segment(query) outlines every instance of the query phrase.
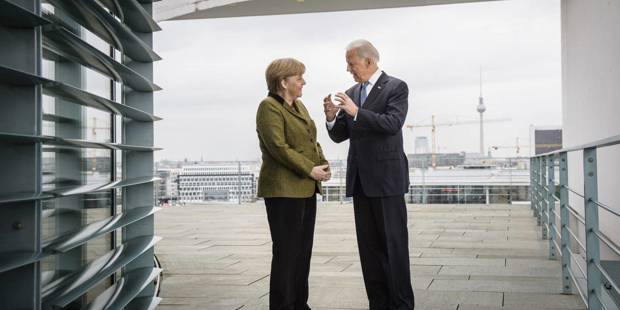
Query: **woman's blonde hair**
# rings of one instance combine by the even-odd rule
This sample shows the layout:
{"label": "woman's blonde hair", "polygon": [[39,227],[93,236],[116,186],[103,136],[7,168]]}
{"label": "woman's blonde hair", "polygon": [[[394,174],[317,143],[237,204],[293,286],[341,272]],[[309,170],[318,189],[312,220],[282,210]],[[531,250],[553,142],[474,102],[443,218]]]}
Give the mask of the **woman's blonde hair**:
{"label": "woman's blonde hair", "polygon": [[265,74],[268,89],[270,92],[277,93],[282,87],[280,83],[283,79],[291,76],[300,75],[304,74],[305,70],[304,64],[297,60],[292,58],[280,58],[282,59],[277,59],[271,62],[267,68]]}

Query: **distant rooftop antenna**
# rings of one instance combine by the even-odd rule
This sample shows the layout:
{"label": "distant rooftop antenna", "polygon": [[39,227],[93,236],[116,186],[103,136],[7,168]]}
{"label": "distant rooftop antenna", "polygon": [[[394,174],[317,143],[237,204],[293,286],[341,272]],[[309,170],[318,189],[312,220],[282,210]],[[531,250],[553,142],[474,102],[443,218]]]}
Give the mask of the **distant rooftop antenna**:
{"label": "distant rooftop antenna", "polygon": [[480,154],[484,154],[484,127],[483,114],[486,110],[486,105],[485,107],[482,92],[482,68],[480,65],[479,82],[480,88],[479,103],[477,107],[477,110],[480,115]]}

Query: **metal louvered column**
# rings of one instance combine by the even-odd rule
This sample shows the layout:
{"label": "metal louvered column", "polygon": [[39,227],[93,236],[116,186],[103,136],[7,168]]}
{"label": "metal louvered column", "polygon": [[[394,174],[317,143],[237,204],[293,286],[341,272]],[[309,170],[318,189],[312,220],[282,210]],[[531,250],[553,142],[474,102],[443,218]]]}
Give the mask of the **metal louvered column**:
{"label": "metal louvered column", "polygon": [[[149,152],[136,152],[124,153],[125,177],[130,178],[146,176],[152,176],[154,172],[154,162],[153,151]],[[154,125],[152,121],[140,122],[126,120],[123,124],[124,137],[123,143],[137,145],[154,146]],[[130,211],[143,206],[154,206],[154,187],[151,183],[126,188],[124,194],[124,212]],[[128,90],[126,87],[123,92],[124,101],[125,105],[153,114],[153,91]],[[154,237],[154,214],[139,221],[124,228],[123,233],[123,241],[141,237]],[[153,246],[124,268],[124,274],[129,274],[141,270],[153,270],[154,247]],[[123,64],[148,79],[153,81],[153,63],[149,61],[138,61],[124,57]],[[142,302],[140,298],[147,299],[155,295],[155,288],[151,280],[137,296],[136,300],[128,306],[128,309],[139,309]],[[142,32],[134,31],[137,37],[149,47],[153,47],[153,32]],[[148,2],[140,4],[148,14],[152,16],[152,3]]]}
{"label": "metal louvered column", "polygon": [[[0,0],[0,77],[0,164],[3,172],[0,176],[0,309],[58,309],[62,308],[123,309],[152,309],[161,301],[155,294],[153,281],[162,271],[154,266],[154,246],[160,239],[154,235],[154,214],[159,208],[154,208],[153,193],[153,154],[153,122],[160,120],[153,112],[153,92],[160,89],[153,81],[153,61],[161,59],[152,49],[152,32],[161,30],[153,20],[150,0],[96,1],[33,0]],[[122,192],[122,212],[116,212],[115,191]],[[123,122],[120,132],[112,129],[117,119]],[[122,159],[122,173],[116,174],[116,165]],[[98,128],[114,134],[95,135]],[[100,85],[110,85],[111,92],[101,91]],[[117,84],[122,90],[118,99],[115,95]],[[120,232],[123,237],[119,241],[111,236]],[[118,152],[123,156],[108,155]],[[119,52],[122,59],[113,56]]]}
{"label": "metal louvered column", "polygon": [[[30,262],[19,267],[0,273],[0,309],[38,309],[40,300],[39,281],[39,263],[32,258],[37,256],[41,246],[39,232],[41,205],[39,201],[25,201],[17,203],[0,205],[0,263],[16,260],[25,260]],[[40,7],[39,0],[16,0],[9,2],[0,0],[0,46],[0,66],[15,68],[33,75],[41,74],[41,31],[39,25],[45,23],[37,17]],[[38,136],[41,132],[41,86],[31,81],[18,81],[8,76],[1,76],[0,84],[0,131],[12,132]],[[0,195],[11,193],[39,193],[41,189],[41,147],[39,143],[22,144],[16,145],[0,141],[0,163],[2,170],[0,177]]]}

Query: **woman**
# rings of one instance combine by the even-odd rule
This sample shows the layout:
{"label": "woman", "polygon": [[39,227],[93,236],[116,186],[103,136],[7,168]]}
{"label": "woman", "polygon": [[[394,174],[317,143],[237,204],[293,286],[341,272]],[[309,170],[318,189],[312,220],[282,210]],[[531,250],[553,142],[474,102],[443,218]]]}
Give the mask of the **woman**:
{"label": "woman", "polygon": [[266,80],[269,92],[258,108],[256,120],[258,137],[262,154],[262,164],[258,184],[258,197],[264,197],[272,241],[272,257],[269,301],[271,309],[311,309],[307,304],[308,296],[308,280],[315,222],[316,208],[316,193],[321,191],[321,182],[329,179],[331,175],[328,164],[316,139],[316,127],[304,105],[298,98],[302,96],[302,89],[305,84],[303,77],[305,66],[295,59],[288,58],[274,60],[266,69]]}

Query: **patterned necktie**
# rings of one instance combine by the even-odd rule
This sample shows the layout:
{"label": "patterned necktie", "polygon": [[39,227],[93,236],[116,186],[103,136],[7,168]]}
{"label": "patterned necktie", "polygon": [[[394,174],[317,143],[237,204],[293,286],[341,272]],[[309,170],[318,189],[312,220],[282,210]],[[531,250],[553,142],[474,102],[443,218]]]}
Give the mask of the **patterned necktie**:
{"label": "patterned necktie", "polygon": [[360,93],[360,106],[364,106],[363,105],[367,97],[367,87],[369,83],[368,81],[362,83]]}

